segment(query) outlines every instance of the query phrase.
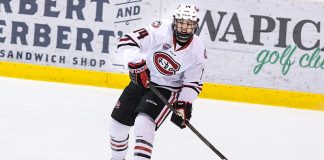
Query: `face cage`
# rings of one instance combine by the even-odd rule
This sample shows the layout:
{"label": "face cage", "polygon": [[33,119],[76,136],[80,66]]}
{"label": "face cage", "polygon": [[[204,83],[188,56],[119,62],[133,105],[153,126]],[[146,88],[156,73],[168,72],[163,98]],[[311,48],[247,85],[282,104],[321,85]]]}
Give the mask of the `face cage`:
{"label": "face cage", "polygon": [[[195,32],[197,27],[198,27],[198,21],[197,19],[196,24],[195,23],[192,29],[191,27],[192,31],[193,32],[187,33],[182,33],[180,28],[180,32],[178,31],[177,24],[177,19],[174,18],[173,23],[173,28],[175,35],[176,39],[181,42],[185,42],[189,41],[192,36],[193,36]],[[180,21],[179,23],[181,23]]]}

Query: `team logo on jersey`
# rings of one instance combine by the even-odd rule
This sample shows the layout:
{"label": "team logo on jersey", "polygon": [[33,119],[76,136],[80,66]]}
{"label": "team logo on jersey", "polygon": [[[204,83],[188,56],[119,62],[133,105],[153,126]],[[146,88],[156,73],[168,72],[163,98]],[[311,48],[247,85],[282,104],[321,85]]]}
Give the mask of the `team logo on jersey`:
{"label": "team logo on jersey", "polygon": [[154,23],[153,21],[151,25],[153,26],[151,27],[158,28],[161,26],[162,22],[160,21],[154,21]]}
{"label": "team logo on jersey", "polygon": [[177,71],[180,69],[181,65],[172,58],[172,57],[165,53],[161,52],[156,52],[153,57],[154,64],[159,72],[164,75],[170,76],[176,74],[176,70]]}
{"label": "team logo on jersey", "polygon": [[171,45],[166,43],[164,44],[163,45],[163,50],[167,50],[171,48]]}

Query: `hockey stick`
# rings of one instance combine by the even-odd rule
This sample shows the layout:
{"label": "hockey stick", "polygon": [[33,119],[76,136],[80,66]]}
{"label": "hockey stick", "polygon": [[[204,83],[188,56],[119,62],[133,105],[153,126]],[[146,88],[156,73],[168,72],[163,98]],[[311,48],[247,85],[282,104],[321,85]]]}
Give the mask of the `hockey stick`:
{"label": "hockey stick", "polygon": [[[210,148],[212,150],[223,160],[228,160],[225,156],[216,149],[205,137],[201,134],[188,122],[186,124],[191,130],[193,132]],[[149,87],[155,95],[157,95],[169,108],[173,113],[177,113],[179,112],[175,110],[172,106],[163,96],[151,83],[149,83]]]}

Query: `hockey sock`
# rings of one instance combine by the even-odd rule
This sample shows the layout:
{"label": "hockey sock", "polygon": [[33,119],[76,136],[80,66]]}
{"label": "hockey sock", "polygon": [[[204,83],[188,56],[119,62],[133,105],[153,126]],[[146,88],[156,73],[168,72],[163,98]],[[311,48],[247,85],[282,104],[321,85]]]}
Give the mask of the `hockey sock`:
{"label": "hockey sock", "polygon": [[153,143],[155,134],[155,130],[156,126],[153,120],[148,116],[142,113],[141,113],[136,117],[134,127],[135,141],[134,156],[134,160],[147,160],[151,159],[151,156],[153,147]]}
{"label": "hockey sock", "polygon": [[128,150],[128,147],[129,131],[131,127],[129,126],[127,126],[118,122],[112,118],[111,120],[110,127],[110,138],[111,146],[112,160],[123,160],[127,157],[126,156]]}

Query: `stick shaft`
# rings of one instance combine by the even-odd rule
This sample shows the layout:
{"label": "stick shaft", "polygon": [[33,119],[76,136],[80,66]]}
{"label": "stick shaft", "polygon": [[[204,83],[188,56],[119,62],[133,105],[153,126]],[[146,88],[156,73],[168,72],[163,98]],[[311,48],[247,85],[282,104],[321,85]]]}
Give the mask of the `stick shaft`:
{"label": "stick shaft", "polygon": [[[188,122],[189,123],[186,123],[189,129],[194,133],[215,153],[223,160],[228,160],[225,156],[214,147],[205,137],[201,134]],[[172,106],[163,96],[151,83],[149,83],[149,87],[155,95],[159,97],[170,109],[173,113],[177,113],[177,112]]]}

